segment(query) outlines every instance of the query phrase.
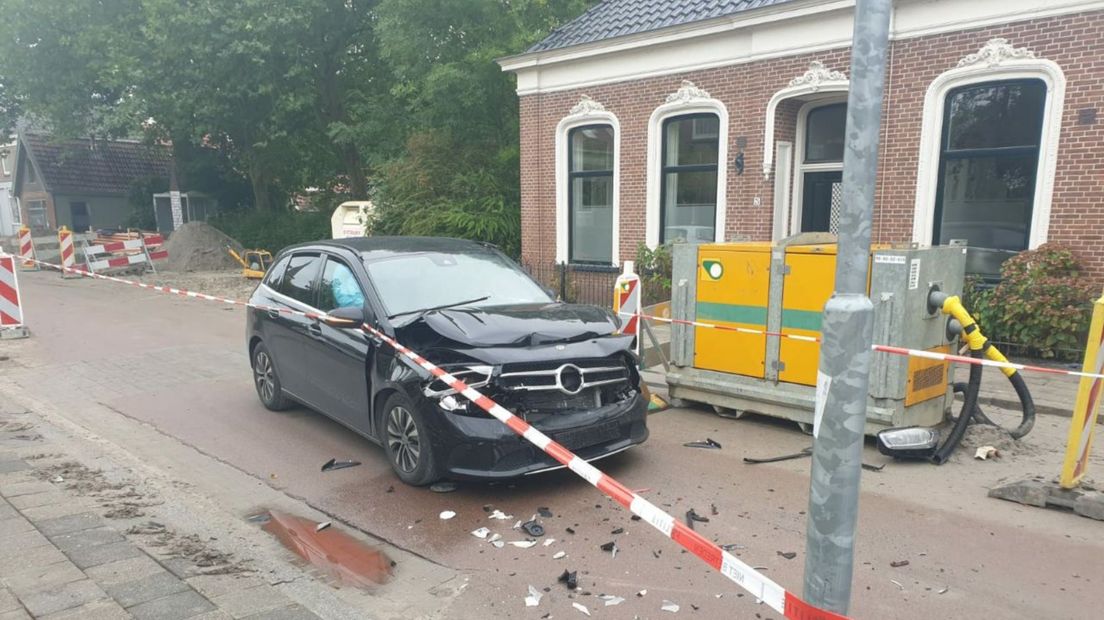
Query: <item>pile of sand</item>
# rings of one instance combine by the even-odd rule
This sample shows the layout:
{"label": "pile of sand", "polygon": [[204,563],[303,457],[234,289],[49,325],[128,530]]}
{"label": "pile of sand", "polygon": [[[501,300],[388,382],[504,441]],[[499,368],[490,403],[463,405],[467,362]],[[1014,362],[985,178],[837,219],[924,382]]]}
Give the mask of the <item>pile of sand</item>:
{"label": "pile of sand", "polygon": [[212,271],[242,268],[227,252],[228,245],[241,254],[242,247],[239,242],[204,222],[189,222],[176,229],[169,237],[163,246],[169,253],[168,258],[157,268],[172,271],[186,272],[195,271]]}

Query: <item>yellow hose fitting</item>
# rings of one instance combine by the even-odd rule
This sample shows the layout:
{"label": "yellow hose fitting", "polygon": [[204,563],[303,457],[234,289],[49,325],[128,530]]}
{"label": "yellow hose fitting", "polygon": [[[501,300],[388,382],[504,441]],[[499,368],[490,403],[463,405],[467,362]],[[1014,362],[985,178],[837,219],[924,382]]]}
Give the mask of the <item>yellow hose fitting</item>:
{"label": "yellow hose fitting", "polygon": [[[959,321],[963,327],[963,334],[971,351],[983,351],[986,358],[993,361],[1008,363],[1007,358],[994,346],[986,346],[987,340],[982,333],[976,322],[961,302],[959,296],[949,296],[944,300],[942,311]],[[1007,376],[1010,377],[1017,373],[1016,369],[1008,367],[1001,367],[1001,371]]]}

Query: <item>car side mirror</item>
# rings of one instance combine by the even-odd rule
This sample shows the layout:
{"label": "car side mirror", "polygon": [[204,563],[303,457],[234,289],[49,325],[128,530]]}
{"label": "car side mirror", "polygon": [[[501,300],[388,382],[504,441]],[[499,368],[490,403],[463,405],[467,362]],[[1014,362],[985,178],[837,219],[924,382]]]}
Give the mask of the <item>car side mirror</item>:
{"label": "car side mirror", "polygon": [[367,321],[367,314],[363,306],[348,306],[335,309],[324,316],[320,320],[328,326],[341,329],[345,329],[358,328]]}

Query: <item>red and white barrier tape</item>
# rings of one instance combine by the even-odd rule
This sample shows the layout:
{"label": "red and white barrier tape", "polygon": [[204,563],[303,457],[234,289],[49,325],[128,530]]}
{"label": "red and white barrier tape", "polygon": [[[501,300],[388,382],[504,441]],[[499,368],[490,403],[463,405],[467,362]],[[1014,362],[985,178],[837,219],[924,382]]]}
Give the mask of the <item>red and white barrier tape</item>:
{"label": "red and white barrier tape", "polygon": [[[987,359],[886,345],[874,344],[871,350],[891,354],[926,358],[936,360],[1001,368],[1012,368],[1017,370],[1057,375],[1063,375],[1096,379],[1104,379],[1104,374],[1070,370],[1009,362],[1003,362]],[[819,343],[820,339],[816,337],[793,334],[780,333],[748,328],[639,314],[619,313],[623,316],[635,316],[642,320],[647,320],[749,334],[783,338],[801,341]]]}
{"label": "red and white barrier tape", "polygon": [[[776,611],[793,620],[846,620],[846,617],[808,604],[767,577],[598,469],[494,401],[380,331],[368,325],[362,325],[362,331],[381,340],[462,395],[525,439],[668,537],[679,544]],[[90,273],[36,260],[38,264],[54,269],[70,271],[85,276],[172,294],[270,311],[274,310],[319,319],[324,315],[267,307],[175,288],[148,284],[111,276]]]}
{"label": "red and white barrier tape", "polygon": [[134,281],[119,277],[89,272],[83,269],[75,267],[66,267],[32,258],[27,259],[38,265],[54,270],[76,274],[90,278],[104,280],[169,294],[245,307],[255,308],[264,311],[300,316],[315,319],[324,318],[323,314],[304,312],[284,308],[261,305],[228,298],[218,297],[189,290]]}

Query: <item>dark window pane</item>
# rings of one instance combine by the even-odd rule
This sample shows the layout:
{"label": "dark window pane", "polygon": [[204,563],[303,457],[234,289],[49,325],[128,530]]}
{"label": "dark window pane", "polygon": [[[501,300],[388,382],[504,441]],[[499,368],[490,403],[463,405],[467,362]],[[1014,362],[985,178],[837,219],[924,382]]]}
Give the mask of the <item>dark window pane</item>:
{"label": "dark window pane", "polygon": [[282,294],[308,305],[313,305],[313,284],[316,278],[321,260],[317,255],[301,255],[292,256],[284,275],[280,290]]}
{"label": "dark window pane", "polygon": [[688,171],[666,173],[664,180],[664,233],[663,238],[665,242],[681,240],[696,241],[714,241],[717,192],[717,171],[692,172]]}
{"label": "dark window pane", "polygon": [[716,165],[718,160],[719,123],[717,115],[707,114],[673,118],[666,121],[664,130],[665,166],[708,165]]}
{"label": "dark window pane", "polygon": [[282,283],[284,273],[290,259],[290,257],[284,257],[270,268],[263,281],[267,286],[274,290],[279,291]]}
{"label": "dark window pane", "polygon": [[570,241],[570,261],[593,262],[608,264],[612,263],[612,212],[613,190],[612,176],[598,176],[578,177],[573,179],[571,191],[572,201]]}
{"label": "dark window pane", "polygon": [[943,164],[942,217],[939,242],[945,244],[952,239],[966,239],[970,246],[1018,251],[1026,249],[1032,209],[1037,155],[1020,157],[984,157],[946,160]]}
{"label": "dark window pane", "polygon": [[612,170],[614,166],[614,151],[613,130],[610,125],[581,127],[571,130],[570,134],[571,150],[571,171],[595,171]]}
{"label": "dark window pane", "polygon": [[813,109],[808,114],[806,126],[805,163],[841,162],[843,158],[846,117],[846,104],[834,104]]}
{"label": "dark window pane", "polygon": [[1021,146],[1038,146],[1046,91],[1045,83],[1036,80],[1021,82],[988,83],[955,90],[948,95],[947,105],[949,109],[946,148],[951,150]]}
{"label": "dark window pane", "polygon": [[337,260],[330,258],[326,262],[319,290],[319,296],[318,309],[328,312],[337,308],[348,307],[364,307],[364,296],[354,274],[349,267]]}

